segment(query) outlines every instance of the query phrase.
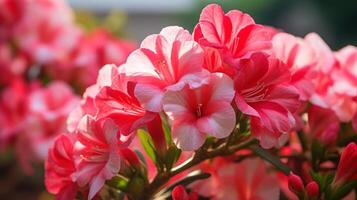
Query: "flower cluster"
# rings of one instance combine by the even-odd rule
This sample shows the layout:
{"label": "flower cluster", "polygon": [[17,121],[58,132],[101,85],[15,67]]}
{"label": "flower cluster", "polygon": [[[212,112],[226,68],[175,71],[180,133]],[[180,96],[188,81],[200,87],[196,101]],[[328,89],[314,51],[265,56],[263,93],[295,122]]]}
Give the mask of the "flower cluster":
{"label": "flower cluster", "polygon": [[[339,162],[335,158],[339,155],[338,148],[355,139],[357,111],[357,47],[349,46],[334,53],[316,33],[310,33],[303,39],[267,26],[256,24],[249,15],[236,10],[225,13],[219,5],[211,4],[203,9],[198,22],[192,34],[183,28],[176,26],[164,27],[160,33],[151,35],[144,39],[139,48],[133,51],[122,65],[107,64],[101,69],[95,84],[87,88],[79,105],[68,118],[68,133],[58,137],[50,150],[46,166],[46,184],[48,191],[56,195],[58,199],[73,198],[76,194],[93,200],[96,196],[116,198],[145,199],[172,194],[172,199],[196,199],[200,196],[215,199],[279,199],[280,190],[293,199],[340,199],[356,187],[356,166],[355,144],[351,143],[344,151]],[[137,152],[137,139],[141,141],[143,148]],[[259,156],[270,164],[253,157]],[[333,175],[338,162],[337,173]],[[156,171],[155,177],[149,174]]]}
{"label": "flower cluster", "polygon": [[124,62],[129,53],[134,49],[134,44],[116,38],[107,31],[98,29],[88,34],[74,22],[72,11],[65,1],[59,0],[0,0],[0,68],[1,72],[0,81],[0,150],[5,150],[9,147],[14,147],[21,166],[25,172],[32,173],[31,162],[36,161],[43,162],[55,137],[66,130],[66,120],[69,114],[80,102],[80,97],[73,92],[79,92],[95,82],[99,68],[106,63],[120,64]]}

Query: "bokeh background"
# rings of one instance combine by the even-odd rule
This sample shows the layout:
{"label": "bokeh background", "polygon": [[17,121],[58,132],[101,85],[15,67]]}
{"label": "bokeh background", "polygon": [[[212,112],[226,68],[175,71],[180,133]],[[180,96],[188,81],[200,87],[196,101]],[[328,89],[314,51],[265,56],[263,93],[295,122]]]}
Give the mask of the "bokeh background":
{"label": "bokeh background", "polygon": [[72,7],[78,10],[85,10],[93,12],[98,16],[104,16],[113,10],[120,11],[126,16],[125,32],[132,38],[139,41],[149,34],[156,33],[163,27],[170,25],[179,25],[192,30],[199,17],[200,11],[204,6],[210,3],[220,3],[225,10],[238,9],[248,13],[259,23],[273,26],[298,36],[303,36],[310,32],[316,32],[320,34],[332,48],[337,49],[348,44],[357,44],[357,0],[210,0],[108,0],[68,0]]}
{"label": "bokeh background", "polygon": [[[299,36],[303,36],[310,32],[316,32],[335,50],[336,50],[348,44],[357,45],[357,0],[218,0],[214,1],[202,0],[67,0],[76,13],[76,21],[87,30],[91,30],[98,27],[102,27],[121,37],[128,38],[138,43],[148,35],[159,32],[163,27],[171,25],[177,25],[182,26],[191,31],[197,22],[202,8],[209,3],[218,3],[222,5],[225,10],[238,9],[248,13],[255,19],[257,23],[274,26],[284,31]],[[15,165],[15,159],[11,162],[1,163],[0,168],[0,199],[25,199],[27,200],[38,199],[42,200],[54,198],[44,191],[43,182],[43,171],[41,166],[37,166],[38,169],[33,176],[26,176],[21,174],[21,170],[8,170]],[[1,160],[11,160],[12,153],[1,154]]]}

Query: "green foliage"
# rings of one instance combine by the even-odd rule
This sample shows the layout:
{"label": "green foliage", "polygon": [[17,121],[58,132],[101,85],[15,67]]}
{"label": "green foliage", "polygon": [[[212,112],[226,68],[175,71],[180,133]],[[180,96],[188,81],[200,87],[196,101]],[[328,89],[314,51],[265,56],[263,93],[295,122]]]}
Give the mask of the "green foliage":
{"label": "green foliage", "polygon": [[155,148],[151,137],[148,132],[142,129],[139,129],[137,132],[137,134],[142,145],[146,153],[155,164],[157,163],[157,157],[155,152]]}

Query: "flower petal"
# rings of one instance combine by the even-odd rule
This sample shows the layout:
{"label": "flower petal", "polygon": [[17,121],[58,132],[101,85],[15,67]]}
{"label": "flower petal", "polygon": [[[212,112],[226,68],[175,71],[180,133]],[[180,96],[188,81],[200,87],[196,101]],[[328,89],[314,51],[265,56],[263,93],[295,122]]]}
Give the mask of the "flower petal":
{"label": "flower petal", "polygon": [[218,101],[217,101],[207,105],[207,109],[206,112],[208,113],[212,113],[204,117],[198,119],[197,122],[197,126],[199,130],[199,131],[218,138],[224,138],[228,136],[233,130],[235,126],[236,122],[235,116],[235,112],[230,103]]}
{"label": "flower petal", "polygon": [[203,145],[203,144],[205,140],[206,136],[198,130],[194,123],[186,122],[182,122],[184,123],[176,123],[172,125],[172,133],[173,139],[178,148],[179,148],[185,151],[191,151],[196,150]]}

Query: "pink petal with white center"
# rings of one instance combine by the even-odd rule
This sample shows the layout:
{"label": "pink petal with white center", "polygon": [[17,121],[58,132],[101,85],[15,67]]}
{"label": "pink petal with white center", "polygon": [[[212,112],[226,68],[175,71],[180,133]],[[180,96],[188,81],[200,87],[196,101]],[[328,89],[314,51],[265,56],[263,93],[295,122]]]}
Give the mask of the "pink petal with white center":
{"label": "pink petal with white center", "polygon": [[186,84],[192,89],[198,88],[199,87],[205,84],[208,84],[210,78],[210,74],[208,71],[204,70],[203,71],[196,73],[188,74],[184,76],[180,79],[178,83],[171,85],[165,88],[166,90],[175,91],[181,90]]}
{"label": "pink petal with white center", "polygon": [[210,84],[211,86],[212,84],[212,89],[213,93],[211,94],[210,101],[223,101],[230,102],[233,100],[235,93],[235,92],[233,88],[233,80],[228,76],[222,73],[215,73],[211,75]]}
{"label": "pink petal with white center", "polygon": [[230,103],[224,102],[219,102],[221,101],[217,102],[211,103],[207,105],[208,109],[204,111],[212,114],[206,114],[208,115],[197,120],[197,126],[200,132],[213,136],[217,138],[224,138],[228,136],[233,130],[236,124],[235,113],[235,112]]}
{"label": "pink petal with white center", "polygon": [[134,94],[135,92],[135,96],[146,110],[154,112],[160,112],[162,109],[162,101],[163,95],[164,93],[162,89],[156,87],[155,85],[143,84],[138,83],[135,87]]}
{"label": "pink petal with white center", "polygon": [[188,102],[187,103],[187,98],[188,98],[187,94],[183,92],[177,92],[169,91],[167,92],[166,92],[163,98],[163,109],[170,119],[173,120],[178,119],[183,120],[187,120],[187,117],[190,116],[189,118],[192,119],[194,118],[193,114],[191,114]]}
{"label": "pink petal with white center", "polygon": [[190,122],[184,122],[182,123],[173,124],[172,127],[172,132],[173,140],[177,146],[179,148],[185,151],[191,151],[196,150],[203,145],[204,141],[205,141],[206,135],[200,132],[194,123]]}

